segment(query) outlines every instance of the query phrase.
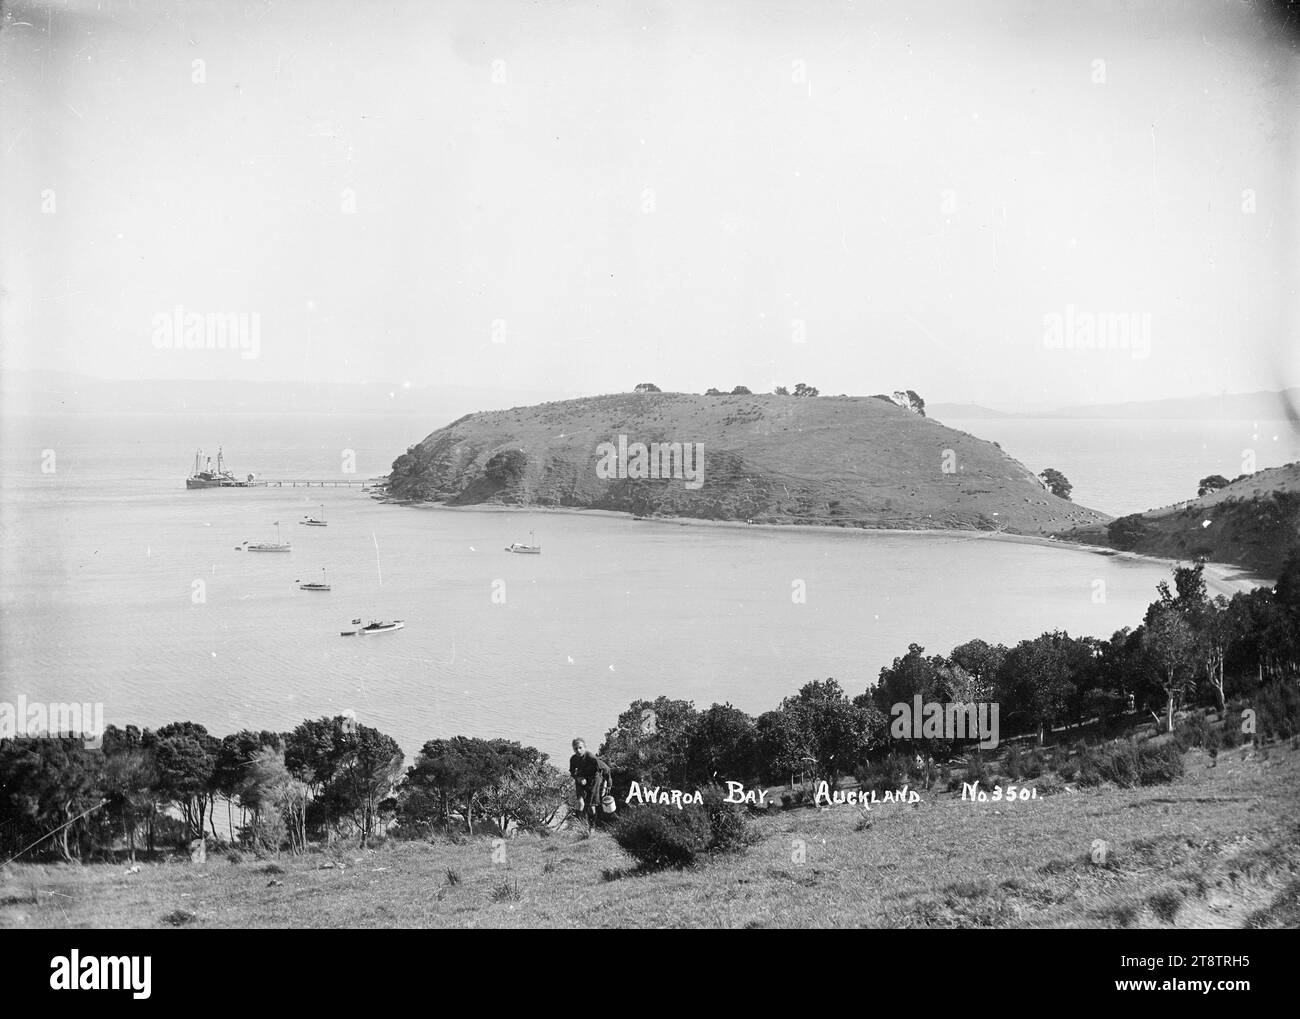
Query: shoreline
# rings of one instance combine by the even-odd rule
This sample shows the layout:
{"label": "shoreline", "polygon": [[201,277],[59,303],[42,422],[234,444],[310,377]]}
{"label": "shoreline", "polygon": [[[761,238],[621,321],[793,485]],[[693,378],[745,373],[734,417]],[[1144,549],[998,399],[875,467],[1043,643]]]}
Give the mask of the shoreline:
{"label": "shoreline", "polygon": [[[423,511],[511,513],[557,513],[575,516],[590,516],[687,527],[701,527],[827,534],[906,536],[926,536],[951,540],[986,540],[1075,551],[1170,567],[1170,571],[1186,561],[1165,558],[1044,536],[1003,532],[936,528],[879,528],[845,527],[811,524],[748,523],[744,521],[681,517],[649,517],[637,520],[625,511],[575,507],[523,506],[492,504],[453,506],[437,502],[409,502],[385,499],[379,504]],[[1274,580],[1234,564],[1205,562],[1204,576],[1209,594],[1234,594],[1273,584]]]}

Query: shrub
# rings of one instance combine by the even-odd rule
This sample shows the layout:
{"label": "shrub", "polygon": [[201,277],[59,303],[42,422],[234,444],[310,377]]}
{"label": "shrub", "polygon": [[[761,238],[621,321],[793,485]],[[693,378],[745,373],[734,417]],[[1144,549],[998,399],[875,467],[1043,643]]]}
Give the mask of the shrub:
{"label": "shrub", "polygon": [[1300,691],[1290,684],[1280,682],[1266,683],[1256,694],[1257,725],[1259,736],[1263,739],[1288,739],[1300,733]]}
{"label": "shrub", "polygon": [[1007,777],[1015,782],[1027,778],[1038,778],[1043,772],[1044,768],[1043,757],[1038,751],[1032,749],[1027,752],[1022,751],[1019,747],[1013,746],[1007,752],[1003,767]]}
{"label": "shrub", "polygon": [[740,851],[757,841],[758,835],[746,819],[745,814],[734,805],[726,802],[722,789],[711,787],[703,792],[704,808],[708,818],[709,836],[707,851],[713,854]]}
{"label": "shrub", "polygon": [[517,882],[503,881],[493,888],[491,894],[492,902],[518,901],[522,896]]}
{"label": "shrub", "polygon": [[1175,743],[1153,748],[1142,748],[1138,755],[1138,785],[1155,785],[1169,783],[1184,774],[1184,755]]}
{"label": "shrub", "polygon": [[876,761],[868,761],[856,770],[856,777],[862,789],[874,791],[878,793],[899,788],[908,783],[911,763],[905,755],[897,753],[890,753]]}
{"label": "shrub", "polygon": [[1182,750],[1207,746],[1210,740],[1213,729],[1203,714],[1197,712],[1190,716],[1183,718],[1175,725],[1174,740]]}
{"label": "shrub", "polygon": [[1081,785],[1092,786],[1107,782],[1126,788],[1145,785],[1166,784],[1184,773],[1183,752],[1175,742],[1157,746],[1140,746],[1127,740],[1104,747],[1087,748],[1080,756],[1077,777]]}
{"label": "shrub", "polygon": [[996,776],[991,768],[979,757],[968,757],[964,778],[960,782],[971,783],[978,783],[986,787],[991,787],[996,781]]}
{"label": "shrub", "polygon": [[697,808],[683,809],[643,807],[631,811],[616,823],[613,836],[618,845],[646,870],[692,866],[707,848],[709,841],[709,819],[705,811]]}
{"label": "shrub", "polygon": [[692,805],[683,809],[646,807],[633,810],[616,822],[613,834],[620,847],[637,860],[641,868],[647,870],[671,867],[686,867],[697,863],[703,855],[740,851],[757,840],[757,836],[742,811],[734,804],[726,803],[723,791],[717,787],[710,787],[702,792],[703,805]]}

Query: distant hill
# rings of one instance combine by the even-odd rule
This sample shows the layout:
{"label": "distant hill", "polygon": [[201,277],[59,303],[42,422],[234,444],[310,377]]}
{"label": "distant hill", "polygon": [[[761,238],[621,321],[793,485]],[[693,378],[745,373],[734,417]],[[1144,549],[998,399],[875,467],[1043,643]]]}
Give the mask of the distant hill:
{"label": "distant hill", "polygon": [[[465,505],[488,503],[589,508],[711,519],[878,528],[961,528],[1041,534],[1110,519],[1105,515],[1052,496],[1030,471],[990,443],[882,400],[864,397],[705,396],[662,393],[608,395],[469,415],[431,434],[395,462],[389,490],[393,498]],[[631,443],[701,443],[704,450],[703,485],[693,490],[682,481],[600,477],[598,444],[618,441],[621,434]]]}
{"label": "distant hill", "polygon": [[1108,526],[1092,524],[1080,526],[1061,535],[1064,539],[1175,559],[1205,558],[1210,561],[1239,564],[1268,576],[1277,576],[1288,551],[1300,546],[1300,462],[1257,472],[1203,497],[1122,518]]}
{"label": "distant hill", "polygon": [[971,403],[934,403],[926,405],[926,412],[928,417],[941,419],[972,420],[998,419],[1025,416],[1018,414],[1008,413]]}
{"label": "distant hill", "polygon": [[1065,406],[1053,409],[1036,409],[1017,412],[1006,412],[972,403],[931,403],[926,406],[927,415],[944,420],[1035,419],[1103,418],[1121,420],[1159,419],[1174,420],[1290,420],[1300,426],[1300,388],[1242,394],[1203,395],[1142,401]]}
{"label": "distant hill", "polygon": [[0,413],[285,413],[415,414],[449,419],[473,410],[556,398],[560,393],[538,390],[486,390],[455,386],[412,386],[391,382],[302,383],[271,381],[211,380],[112,380],[54,371],[37,370],[0,372]]}
{"label": "distant hill", "polygon": [[1167,419],[1297,420],[1300,416],[1300,387],[1277,391],[1264,391],[1246,394],[1209,395],[1144,401],[1062,407],[1054,412],[1033,415],[1039,417],[1142,419],[1154,418]]}

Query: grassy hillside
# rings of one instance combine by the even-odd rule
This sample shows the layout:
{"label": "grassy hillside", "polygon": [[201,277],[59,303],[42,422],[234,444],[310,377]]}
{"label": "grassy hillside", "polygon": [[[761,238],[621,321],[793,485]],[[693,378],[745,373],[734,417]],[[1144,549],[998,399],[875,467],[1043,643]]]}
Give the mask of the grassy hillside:
{"label": "grassy hillside", "polygon": [[[1167,786],[1069,790],[1015,805],[927,795],[918,806],[877,804],[865,815],[856,806],[787,810],[755,821],[762,840],[742,855],[722,857],[696,870],[637,874],[609,835],[562,831],[545,838],[526,836],[506,841],[504,860],[489,838],[389,843],[371,852],[337,844],[335,851],[237,864],[215,855],[204,864],[146,863],[134,874],[124,864],[12,865],[0,871],[0,927],[299,927],[731,927],[1194,927],[1295,926],[1300,918],[1300,801],[1293,793],[1300,776],[1300,752],[1283,743],[1267,749],[1225,749],[1215,763],[1201,751],[1189,752],[1186,776]],[[1104,865],[1093,863],[1092,846],[1100,838],[1110,846]]]}
{"label": "grassy hillside", "polygon": [[[663,393],[601,396],[470,415],[433,433],[394,465],[389,492],[396,499],[442,501],[456,505],[487,503],[589,508],[701,518],[881,528],[965,528],[1040,534],[1108,520],[1107,516],[1052,496],[1028,469],[991,444],[878,399],[845,397],[707,396]],[[616,442],[621,434],[632,442],[701,443],[704,449],[703,486],[692,492],[682,480],[603,479],[597,475],[598,443]],[[522,470],[505,481],[485,471],[494,454],[521,449]]]}
{"label": "grassy hillside", "polygon": [[1139,553],[1174,559],[1190,559],[1201,556],[1211,561],[1240,564],[1269,576],[1276,576],[1288,552],[1300,544],[1300,462],[1280,467],[1263,470],[1208,495],[1179,504],[1137,514],[1122,536],[1100,524],[1083,525],[1060,535],[1065,539],[1135,551]]}

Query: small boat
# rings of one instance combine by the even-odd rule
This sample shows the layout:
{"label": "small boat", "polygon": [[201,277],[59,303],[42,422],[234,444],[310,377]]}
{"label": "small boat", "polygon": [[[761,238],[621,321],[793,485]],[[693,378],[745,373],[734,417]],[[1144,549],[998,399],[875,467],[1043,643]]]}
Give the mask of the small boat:
{"label": "small boat", "polygon": [[[516,542],[505,548],[505,551],[510,552],[524,554],[541,554],[542,546],[535,544],[525,544]],[[534,539],[534,532],[530,531],[530,539]]]}
{"label": "small boat", "polygon": [[326,580],[325,571],[322,567],[322,581],[319,583],[312,582],[306,583],[299,583],[300,590],[329,592],[332,588]]}
{"label": "small boat", "polygon": [[278,520],[275,524],[277,537],[276,542],[243,542],[244,551],[255,552],[291,552],[291,544],[280,540],[280,526]]}
{"label": "small boat", "polygon": [[[356,629],[340,631],[342,636],[363,636],[369,634],[383,633],[403,628],[405,623],[402,619],[390,621],[383,621],[373,620],[369,623]],[[354,626],[358,626],[361,621],[359,618],[352,621]]]}
{"label": "small boat", "polygon": [[324,506],[322,503],[321,510],[321,514],[320,518],[313,517],[309,516],[305,517],[298,523],[309,526],[327,526],[327,522],[324,518]]}

